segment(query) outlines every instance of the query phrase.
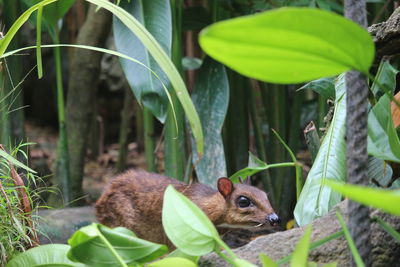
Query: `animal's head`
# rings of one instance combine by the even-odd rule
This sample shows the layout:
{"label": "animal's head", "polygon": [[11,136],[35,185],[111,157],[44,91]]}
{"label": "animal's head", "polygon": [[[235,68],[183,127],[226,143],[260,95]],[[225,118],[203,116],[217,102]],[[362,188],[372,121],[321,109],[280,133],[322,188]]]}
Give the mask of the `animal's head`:
{"label": "animal's head", "polygon": [[253,186],[242,184],[234,184],[227,178],[219,178],[217,187],[219,191],[225,199],[227,209],[223,224],[218,225],[219,227],[236,228],[248,228],[261,226],[268,223],[273,226],[278,225],[280,221],[279,217],[277,216],[272,207],[265,192]]}

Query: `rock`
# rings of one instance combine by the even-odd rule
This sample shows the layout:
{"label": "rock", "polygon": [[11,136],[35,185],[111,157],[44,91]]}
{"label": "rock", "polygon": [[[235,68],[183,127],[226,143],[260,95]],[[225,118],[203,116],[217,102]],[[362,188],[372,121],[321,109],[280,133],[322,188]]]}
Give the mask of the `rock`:
{"label": "rock", "polygon": [[[255,264],[260,265],[259,254],[264,253],[273,259],[278,260],[290,254],[293,250],[298,241],[304,233],[305,227],[301,227],[260,237],[242,247],[233,250],[238,257],[245,259]],[[373,267],[384,266],[400,266],[398,258],[400,254],[400,244],[398,243],[377,224],[373,222],[372,227],[372,235],[371,240],[373,248],[372,257]],[[310,252],[309,261],[321,263],[337,262],[339,266],[343,267],[350,266],[349,260],[350,255],[346,241],[343,236],[326,243]],[[342,230],[336,216],[335,212],[338,208],[345,218],[347,215],[347,201],[343,201],[338,206],[325,216],[318,219],[313,222],[312,231],[312,242],[320,240],[336,232]],[[199,266],[230,266],[225,261],[218,257],[215,253],[211,253],[202,257]],[[398,231],[400,231],[400,218],[377,211],[373,211],[370,216],[378,216],[390,224]]]}
{"label": "rock", "polygon": [[39,213],[38,227],[39,237],[41,244],[58,243],[66,244],[68,239],[70,238],[75,231],[82,227],[90,224],[94,222],[97,222],[95,214],[95,209],[91,206],[87,206],[83,207],[69,208],[50,210],[40,210]]}

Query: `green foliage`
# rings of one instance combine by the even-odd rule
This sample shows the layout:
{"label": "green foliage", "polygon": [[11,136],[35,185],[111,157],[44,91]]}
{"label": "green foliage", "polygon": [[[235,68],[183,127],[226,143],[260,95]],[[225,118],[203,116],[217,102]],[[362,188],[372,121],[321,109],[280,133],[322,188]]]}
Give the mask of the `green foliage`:
{"label": "green foliage", "polygon": [[255,15],[233,19],[217,23],[203,30],[199,40],[202,47],[208,54],[237,71],[250,77],[274,83],[299,83],[323,77],[335,75],[351,69],[358,70],[366,74],[371,66],[374,56],[374,44],[368,32],[357,24],[336,14],[315,9],[293,8],[283,8]]}
{"label": "green foliage", "polygon": [[184,258],[174,257],[169,257],[153,263],[151,263],[148,265],[146,266],[151,267],[174,267],[179,266],[192,267],[196,267],[197,265],[197,264],[189,260]]}
{"label": "green foliage", "polygon": [[[1,149],[0,150],[2,157],[0,159],[0,266],[4,266],[7,261],[13,256],[19,252],[24,250],[33,244],[32,237],[35,233],[35,228],[36,224],[32,219],[32,213],[36,211],[40,191],[31,189],[40,179],[28,171],[26,174],[26,185],[17,187],[10,172],[10,163],[14,164],[20,162],[16,160],[17,154],[27,160],[27,156],[23,150],[23,147],[29,144],[21,144],[10,152],[10,155]],[[26,194],[31,208],[31,212],[23,212],[21,205],[21,196],[18,190],[23,190]],[[19,165],[24,166],[21,162]]]}
{"label": "green foliage", "polygon": [[312,228],[310,224],[306,229],[302,238],[298,242],[294,251],[291,258],[291,265],[292,267],[301,266],[307,266],[307,261],[311,236],[311,232]]}
{"label": "green foliage", "polygon": [[368,150],[369,154],[382,159],[396,162],[400,162],[400,141],[395,128],[394,129],[391,113],[390,104],[390,100],[389,96],[385,94],[379,100],[369,113],[368,120]]}
{"label": "green foliage", "polygon": [[22,253],[12,259],[6,266],[7,267],[36,266],[34,267],[48,266],[71,267],[82,267],[86,265],[69,260],[66,256],[67,253],[70,248],[70,246],[62,244],[49,244],[36,247],[28,250],[24,253]]}
{"label": "green foliage", "polygon": [[148,262],[153,260],[166,253],[168,248],[164,245],[161,245],[153,243],[137,238],[134,233],[127,229],[122,227],[111,229],[102,225],[97,224],[93,224],[88,226],[84,227],[79,230],[69,239],[68,243],[71,247],[71,249],[68,253],[68,257],[74,261],[82,262],[89,265],[102,266],[117,265],[123,262],[130,264],[135,264]]}
{"label": "green foliage", "polygon": [[384,92],[382,87],[386,88],[393,92],[395,88],[396,84],[396,76],[399,71],[392,66],[388,61],[384,60],[382,60],[379,66],[376,76],[376,78],[373,83],[371,87],[372,92],[376,98],[379,98]]}
{"label": "green foliage", "polygon": [[362,186],[348,184],[344,184],[332,181],[325,181],[326,185],[330,187],[334,191],[338,192],[347,197],[363,204],[366,205],[381,209],[389,213],[400,216],[400,207],[398,204],[400,200],[400,190],[387,190],[383,189],[366,187]]}
{"label": "green foliage", "polygon": [[310,89],[314,91],[322,96],[327,99],[331,99],[334,100],[335,98],[335,78],[322,78],[320,79],[311,81],[300,88],[298,90]]}
{"label": "green foliage", "polygon": [[333,191],[323,183],[319,183],[318,181],[332,180],[345,181],[346,177],[345,154],[345,139],[344,141],[345,132],[346,96],[345,91],[344,74],[336,81],[336,91],[335,112],[329,128],[324,138],[313,165],[309,173],[294,212],[296,222],[300,225],[304,225],[312,221],[312,220],[325,214],[335,205],[341,200],[341,195]]}
{"label": "green foliage", "polygon": [[[171,8],[168,2],[161,0],[150,1],[136,0],[129,1],[123,1],[120,6],[138,20],[154,37],[168,56],[171,56],[172,34]],[[150,71],[137,64],[128,60],[121,59],[121,64],[126,77],[135,96],[138,101],[151,111],[154,116],[163,123],[165,122],[168,104],[168,97],[162,85]],[[138,37],[116,17],[113,22],[113,32],[117,51],[136,59],[146,65],[149,69],[153,70],[168,88],[169,82],[167,78],[159,65],[149,53]]]}
{"label": "green foliage", "polygon": [[[186,87],[179,73],[168,56],[150,33],[133,17],[127,12],[121,8],[105,0],[86,0],[86,1],[97,5],[110,11],[126,26],[137,36],[148,50],[155,60],[160,66],[169,79],[184,110],[189,121],[195,140],[196,140],[197,150],[199,154],[203,154],[203,135],[199,118],[191,100]],[[0,58],[5,56],[4,54],[8,46],[18,30],[28,19],[32,13],[41,7],[48,5],[57,1],[58,0],[44,0],[24,12],[13,25],[3,39],[0,39]]]}
{"label": "green foliage", "polygon": [[176,191],[172,186],[168,186],[165,192],[163,205],[162,218],[163,227],[168,237],[176,247],[188,255],[201,256],[214,250],[218,247],[217,242],[220,238],[214,226],[208,218],[197,206],[184,196]]}
{"label": "green foliage", "polygon": [[351,252],[354,260],[357,266],[358,267],[363,267],[365,266],[360,256],[352,238],[347,227],[341,214],[339,213],[341,212],[336,212],[336,214],[337,216],[344,233],[344,235],[346,239]]}
{"label": "green foliage", "polygon": [[224,66],[210,58],[206,58],[203,63],[197,75],[197,81],[192,96],[192,100],[199,115],[204,133],[205,147],[205,153],[200,159],[197,155],[195,145],[192,146],[194,151],[193,156],[193,163],[195,167],[198,180],[202,183],[215,186],[216,177],[227,177],[224,148],[221,133],[229,102],[229,84],[227,74]]}
{"label": "green foliage", "polygon": [[251,176],[261,171],[263,171],[271,168],[284,167],[291,167],[295,166],[295,163],[290,162],[273,164],[268,164],[264,162],[258,158],[253,154],[249,151],[248,167],[242,169],[238,171],[232,175],[230,177],[233,183],[239,183],[241,178],[242,180],[247,179],[247,177]]}

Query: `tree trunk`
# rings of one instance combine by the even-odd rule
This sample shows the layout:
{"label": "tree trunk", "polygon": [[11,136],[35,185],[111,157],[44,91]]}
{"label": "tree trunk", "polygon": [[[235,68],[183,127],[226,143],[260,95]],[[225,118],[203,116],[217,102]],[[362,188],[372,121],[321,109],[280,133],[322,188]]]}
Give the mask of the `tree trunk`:
{"label": "tree trunk", "polygon": [[[69,81],[66,115],[66,122],[69,141],[68,147],[70,158],[70,169],[72,194],[73,200],[83,196],[82,185],[83,174],[90,120],[93,113],[93,108],[92,99],[96,97],[98,77],[99,77],[100,65],[102,54],[97,52],[81,49],[77,49],[73,59]],[[77,39],[77,43],[100,47],[104,46],[107,37],[111,28],[111,13],[103,9],[96,11],[97,6],[91,5],[89,9],[87,18],[78,35]],[[74,205],[82,203],[82,200],[73,202]]]}
{"label": "tree trunk", "polygon": [[[368,185],[367,170],[368,161],[367,144],[368,127],[367,122],[368,114],[367,110],[368,104],[367,98],[368,94],[368,87],[365,75],[357,71],[350,71],[346,73],[347,97],[346,129],[347,147],[346,153],[347,157],[347,168],[348,182],[353,184]],[[370,257],[371,250],[370,237],[370,229],[369,208],[363,205],[353,201],[349,201],[348,206],[349,213],[348,222],[349,229],[361,257],[367,266],[371,266]],[[366,28],[367,27],[366,10],[366,5],[365,0],[345,0],[345,15],[357,23]],[[353,257],[352,265],[356,266]]]}

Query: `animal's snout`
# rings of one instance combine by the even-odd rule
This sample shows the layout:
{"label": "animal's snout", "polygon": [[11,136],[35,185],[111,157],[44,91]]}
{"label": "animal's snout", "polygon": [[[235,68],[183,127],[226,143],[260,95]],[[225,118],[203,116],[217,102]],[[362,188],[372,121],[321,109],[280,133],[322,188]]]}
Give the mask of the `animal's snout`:
{"label": "animal's snout", "polygon": [[271,226],[275,226],[279,224],[280,223],[280,219],[277,214],[273,213],[272,213],[268,215],[267,218],[267,219],[271,225]]}

